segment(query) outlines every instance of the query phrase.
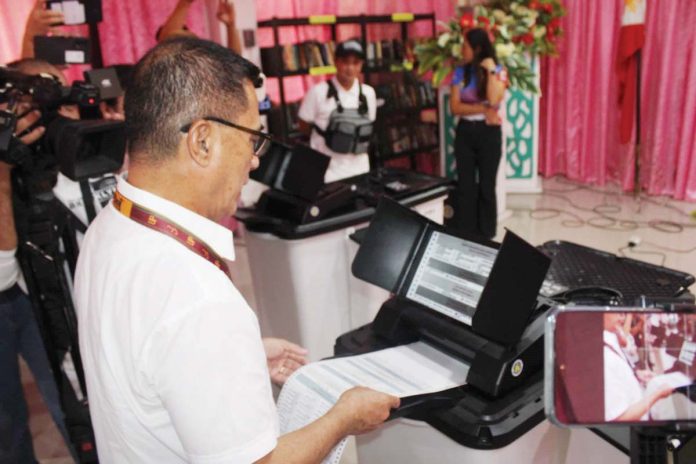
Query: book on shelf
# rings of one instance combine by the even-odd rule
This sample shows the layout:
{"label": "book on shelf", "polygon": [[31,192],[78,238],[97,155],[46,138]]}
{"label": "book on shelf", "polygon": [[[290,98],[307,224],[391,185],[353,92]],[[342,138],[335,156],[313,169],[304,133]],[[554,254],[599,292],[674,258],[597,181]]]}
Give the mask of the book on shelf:
{"label": "book on shelf", "polygon": [[377,85],[376,90],[377,97],[383,99],[385,103],[383,110],[389,111],[416,108],[436,106],[436,95],[430,81],[423,81],[412,79],[404,79],[405,82],[398,81]]}
{"label": "book on shelf", "polygon": [[432,124],[412,123],[408,124],[394,125],[386,127],[382,137],[379,138],[382,153],[388,156],[398,155],[402,153],[416,151],[420,149],[428,151],[438,146],[437,126]]}
{"label": "book on shelf", "polygon": [[405,61],[413,62],[415,58],[414,50],[415,42],[410,40],[405,43],[397,39],[383,39],[383,40],[367,42],[365,47],[366,61],[366,66],[372,68],[377,68],[386,67],[394,65],[402,65]]}
{"label": "book on shelf", "polygon": [[365,49],[366,58],[366,62],[365,64],[369,67],[375,67],[375,46],[374,42],[368,42],[366,45],[366,51]]}
{"label": "book on shelf", "polygon": [[261,57],[262,67],[265,73],[269,76],[277,76],[284,72],[294,73],[297,72],[307,72],[310,68],[330,66],[335,66],[334,57],[335,45],[333,41],[326,42],[310,41],[307,41],[296,44],[284,44],[277,47],[261,48]]}

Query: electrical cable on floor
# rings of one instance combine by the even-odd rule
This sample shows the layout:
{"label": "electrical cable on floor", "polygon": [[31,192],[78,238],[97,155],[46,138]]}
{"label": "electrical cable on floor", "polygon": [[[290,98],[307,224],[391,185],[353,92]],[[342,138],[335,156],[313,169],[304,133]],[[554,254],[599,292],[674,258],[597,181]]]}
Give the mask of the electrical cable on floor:
{"label": "electrical cable on floor", "polygon": [[[622,197],[626,196],[626,192],[620,191],[616,192],[605,188],[600,188],[592,186],[579,184],[569,180],[563,176],[558,175],[551,178],[555,180],[555,182],[573,187],[572,188],[566,189],[549,189],[545,188],[544,191],[559,193],[568,193],[580,190],[584,190],[600,194]],[[661,202],[655,198],[644,193],[640,193],[637,198],[637,200],[641,201],[672,210],[684,216],[696,219],[696,210],[689,213],[682,210],[678,207],[668,203],[669,198],[665,198],[664,202]]]}
{"label": "electrical cable on floor", "polygon": [[[510,208],[514,211],[527,211],[532,219],[543,220],[552,219],[562,215],[572,216],[572,219],[565,219],[561,221],[561,225],[571,228],[577,228],[586,225],[603,230],[623,232],[636,230],[640,228],[649,228],[665,233],[679,233],[688,228],[696,228],[696,223],[678,222],[661,219],[651,219],[647,221],[639,221],[611,216],[622,212],[622,206],[617,204],[603,203],[590,208],[579,205],[564,194],[584,190],[600,194],[614,196],[620,198],[626,196],[622,193],[612,192],[591,187],[574,184],[559,180],[557,182],[572,186],[574,188],[564,189],[544,189],[544,196],[558,198],[568,203],[573,208],[581,211],[595,214],[597,216],[585,219],[574,213],[564,209],[546,207],[538,208]],[[664,204],[647,197],[639,196],[638,200],[661,207],[670,209],[686,217],[691,217],[691,215],[672,205]]]}
{"label": "electrical cable on floor", "polygon": [[637,254],[648,255],[652,255],[659,256],[661,260],[660,264],[659,265],[664,267],[665,262],[667,257],[666,254],[658,251],[648,251],[638,250],[634,247],[628,249],[632,250],[631,251],[631,253]]}
{"label": "electrical cable on floor", "polygon": [[686,249],[680,249],[664,246],[653,242],[647,241],[643,241],[642,244],[644,245],[648,245],[655,248],[674,253],[681,254],[688,254],[696,251],[696,246]]}

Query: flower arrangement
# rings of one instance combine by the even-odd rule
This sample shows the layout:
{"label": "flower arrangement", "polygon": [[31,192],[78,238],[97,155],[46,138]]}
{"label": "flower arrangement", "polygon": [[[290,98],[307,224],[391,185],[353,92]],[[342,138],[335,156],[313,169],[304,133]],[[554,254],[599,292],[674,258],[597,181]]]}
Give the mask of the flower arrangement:
{"label": "flower arrangement", "polygon": [[431,71],[433,84],[438,87],[460,62],[463,35],[469,28],[480,27],[488,31],[500,62],[506,69],[512,86],[533,93],[538,91],[534,82],[535,75],[526,59],[526,55],[534,56],[557,55],[556,41],[562,34],[560,19],[565,13],[561,0],[492,0],[484,5],[478,5],[471,11],[440,25],[443,29],[438,36],[418,45],[415,50],[419,65],[418,69],[421,74]]}

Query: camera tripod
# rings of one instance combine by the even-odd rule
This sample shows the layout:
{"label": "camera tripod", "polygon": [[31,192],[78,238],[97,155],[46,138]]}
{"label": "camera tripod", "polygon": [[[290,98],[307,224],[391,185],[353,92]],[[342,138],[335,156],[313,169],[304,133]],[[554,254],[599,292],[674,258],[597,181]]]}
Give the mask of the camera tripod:
{"label": "camera tripod", "polygon": [[[98,462],[94,435],[89,414],[85,379],[79,349],[76,314],[72,294],[72,285],[78,254],[78,233],[86,232],[86,227],[67,206],[63,204],[50,192],[39,194],[30,191],[33,179],[28,182],[20,176],[16,176],[15,213],[17,220],[18,248],[17,256],[26,282],[29,295],[58,390],[67,430],[79,463],[86,464]],[[93,196],[88,179],[80,182],[84,205],[90,222],[96,215]]]}

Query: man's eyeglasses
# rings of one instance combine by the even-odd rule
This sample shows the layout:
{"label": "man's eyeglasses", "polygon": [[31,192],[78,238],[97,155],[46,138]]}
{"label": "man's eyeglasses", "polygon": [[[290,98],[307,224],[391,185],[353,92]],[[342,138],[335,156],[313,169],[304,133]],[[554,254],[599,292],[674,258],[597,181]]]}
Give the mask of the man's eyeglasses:
{"label": "man's eyeglasses", "polygon": [[[206,116],[199,119],[201,119],[214,122],[233,128],[243,131],[252,135],[253,148],[255,156],[260,157],[266,153],[270,147],[271,143],[274,139],[272,136],[259,130],[253,129],[233,123],[224,119],[212,116]],[[186,133],[189,131],[193,123],[189,123],[180,128],[181,132]]]}

